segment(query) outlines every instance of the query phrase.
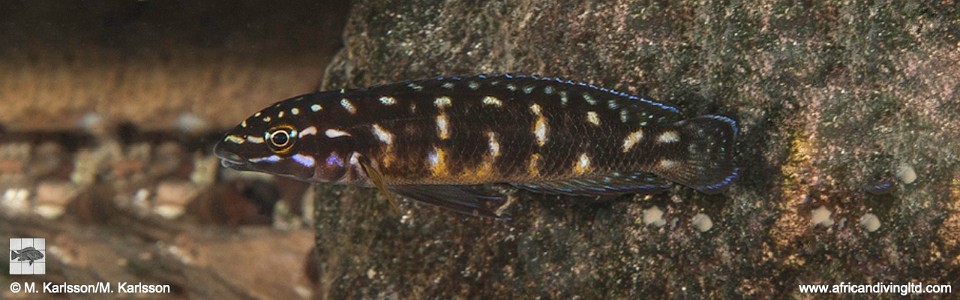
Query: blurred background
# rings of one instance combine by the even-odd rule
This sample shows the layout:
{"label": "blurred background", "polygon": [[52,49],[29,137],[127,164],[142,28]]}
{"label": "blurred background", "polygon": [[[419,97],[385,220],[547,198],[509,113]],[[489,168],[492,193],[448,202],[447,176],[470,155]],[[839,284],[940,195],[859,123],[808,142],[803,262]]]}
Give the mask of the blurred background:
{"label": "blurred background", "polygon": [[[349,8],[348,1],[214,1],[0,1],[0,231],[0,238],[34,237],[47,239],[47,274],[29,280],[77,283],[127,281],[172,285],[174,296],[214,296],[234,298],[311,298],[316,275],[308,260],[314,242],[307,184],[221,169],[210,148],[224,131],[269,103],[317,89],[330,58],[342,47],[341,34]],[[10,282],[7,261],[1,260],[0,282]],[[0,299],[12,296],[4,287]]]}

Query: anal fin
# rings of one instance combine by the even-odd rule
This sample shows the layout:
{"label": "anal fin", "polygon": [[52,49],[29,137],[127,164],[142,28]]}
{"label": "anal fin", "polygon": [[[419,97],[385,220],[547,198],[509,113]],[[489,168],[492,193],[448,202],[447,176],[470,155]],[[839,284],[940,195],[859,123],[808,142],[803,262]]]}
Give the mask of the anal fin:
{"label": "anal fin", "polygon": [[513,184],[517,187],[536,192],[577,196],[617,196],[625,194],[642,194],[646,195],[659,193],[669,189],[670,183],[651,173],[637,172],[614,172],[609,174],[593,176],[572,178],[563,180],[534,183]]}
{"label": "anal fin", "polygon": [[386,187],[391,191],[414,200],[433,205],[460,213],[473,216],[489,217],[500,219],[510,219],[496,213],[497,209],[505,203],[504,196],[499,194],[493,195],[479,191],[478,187],[466,185],[399,185]]}

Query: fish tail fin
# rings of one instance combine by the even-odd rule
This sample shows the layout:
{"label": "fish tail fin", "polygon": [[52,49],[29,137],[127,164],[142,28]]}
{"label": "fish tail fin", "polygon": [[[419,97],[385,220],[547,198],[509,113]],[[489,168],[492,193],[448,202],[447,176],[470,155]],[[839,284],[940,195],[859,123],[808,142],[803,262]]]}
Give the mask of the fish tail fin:
{"label": "fish tail fin", "polygon": [[734,163],[734,146],[739,133],[736,121],[728,117],[717,115],[705,115],[673,123],[673,127],[679,136],[660,136],[665,139],[676,138],[678,148],[654,166],[660,175],[677,182],[708,194],[715,194],[724,191],[740,173],[740,169]]}
{"label": "fish tail fin", "polygon": [[14,260],[18,258],[19,255],[16,251],[12,250],[11,250],[11,254],[10,254],[11,256],[10,260]]}

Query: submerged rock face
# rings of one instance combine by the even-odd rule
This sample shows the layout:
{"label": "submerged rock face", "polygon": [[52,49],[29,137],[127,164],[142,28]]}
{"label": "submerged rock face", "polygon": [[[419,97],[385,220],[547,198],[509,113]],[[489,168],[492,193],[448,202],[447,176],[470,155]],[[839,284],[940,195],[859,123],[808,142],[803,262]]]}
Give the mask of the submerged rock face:
{"label": "submerged rock face", "polygon": [[[520,72],[582,80],[676,105],[689,116],[715,112],[737,118],[742,128],[738,159],[745,172],[732,189],[723,195],[708,196],[680,186],[660,195],[601,201],[518,192],[518,202],[507,211],[514,220],[503,222],[462,216],[423,205],[402,204],[398,214],[373,190],[322,186],[316,200],[320,292],[335,299],[355,296],[417,298],[540,296],[555,298],[577,297],[777,297],[797,293],[797,283],[960,283],[960,20],[960,10],[951,4],[869,4],[856,1],[824,4],[774,0],[755,4],[730,4],[723,1],[684,2],[679,4],[547,2],[417,2],[399,6],[380,1],[360,1],[354,4],[344,36],[346,44],[327,73],[324,89],[346,88],[443,75]],[[690,224],[700,212],[712,220],[712,229],[703,232]],[[871,232],[858,224],[866,214],[873,214],[883,226]],[[644,213],[656,205],[664,222],[646,223]],[[905,165],[915,174],[908,184],[901,173]]]}

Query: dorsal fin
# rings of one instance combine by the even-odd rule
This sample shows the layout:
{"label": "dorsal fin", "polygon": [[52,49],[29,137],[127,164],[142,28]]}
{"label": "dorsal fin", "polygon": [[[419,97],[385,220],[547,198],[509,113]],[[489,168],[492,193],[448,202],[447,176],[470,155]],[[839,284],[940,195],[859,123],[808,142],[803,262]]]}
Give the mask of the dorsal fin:
{"label": "dorsal fin", "polygon": [[653,174],[641,172],[614,172],[609,174],[537,183],[514,184],[516,187],[538,192],[579,196],[616,196],[633,193],[638,194],[653,194],[661,192],[669,188],[670,184]]}

